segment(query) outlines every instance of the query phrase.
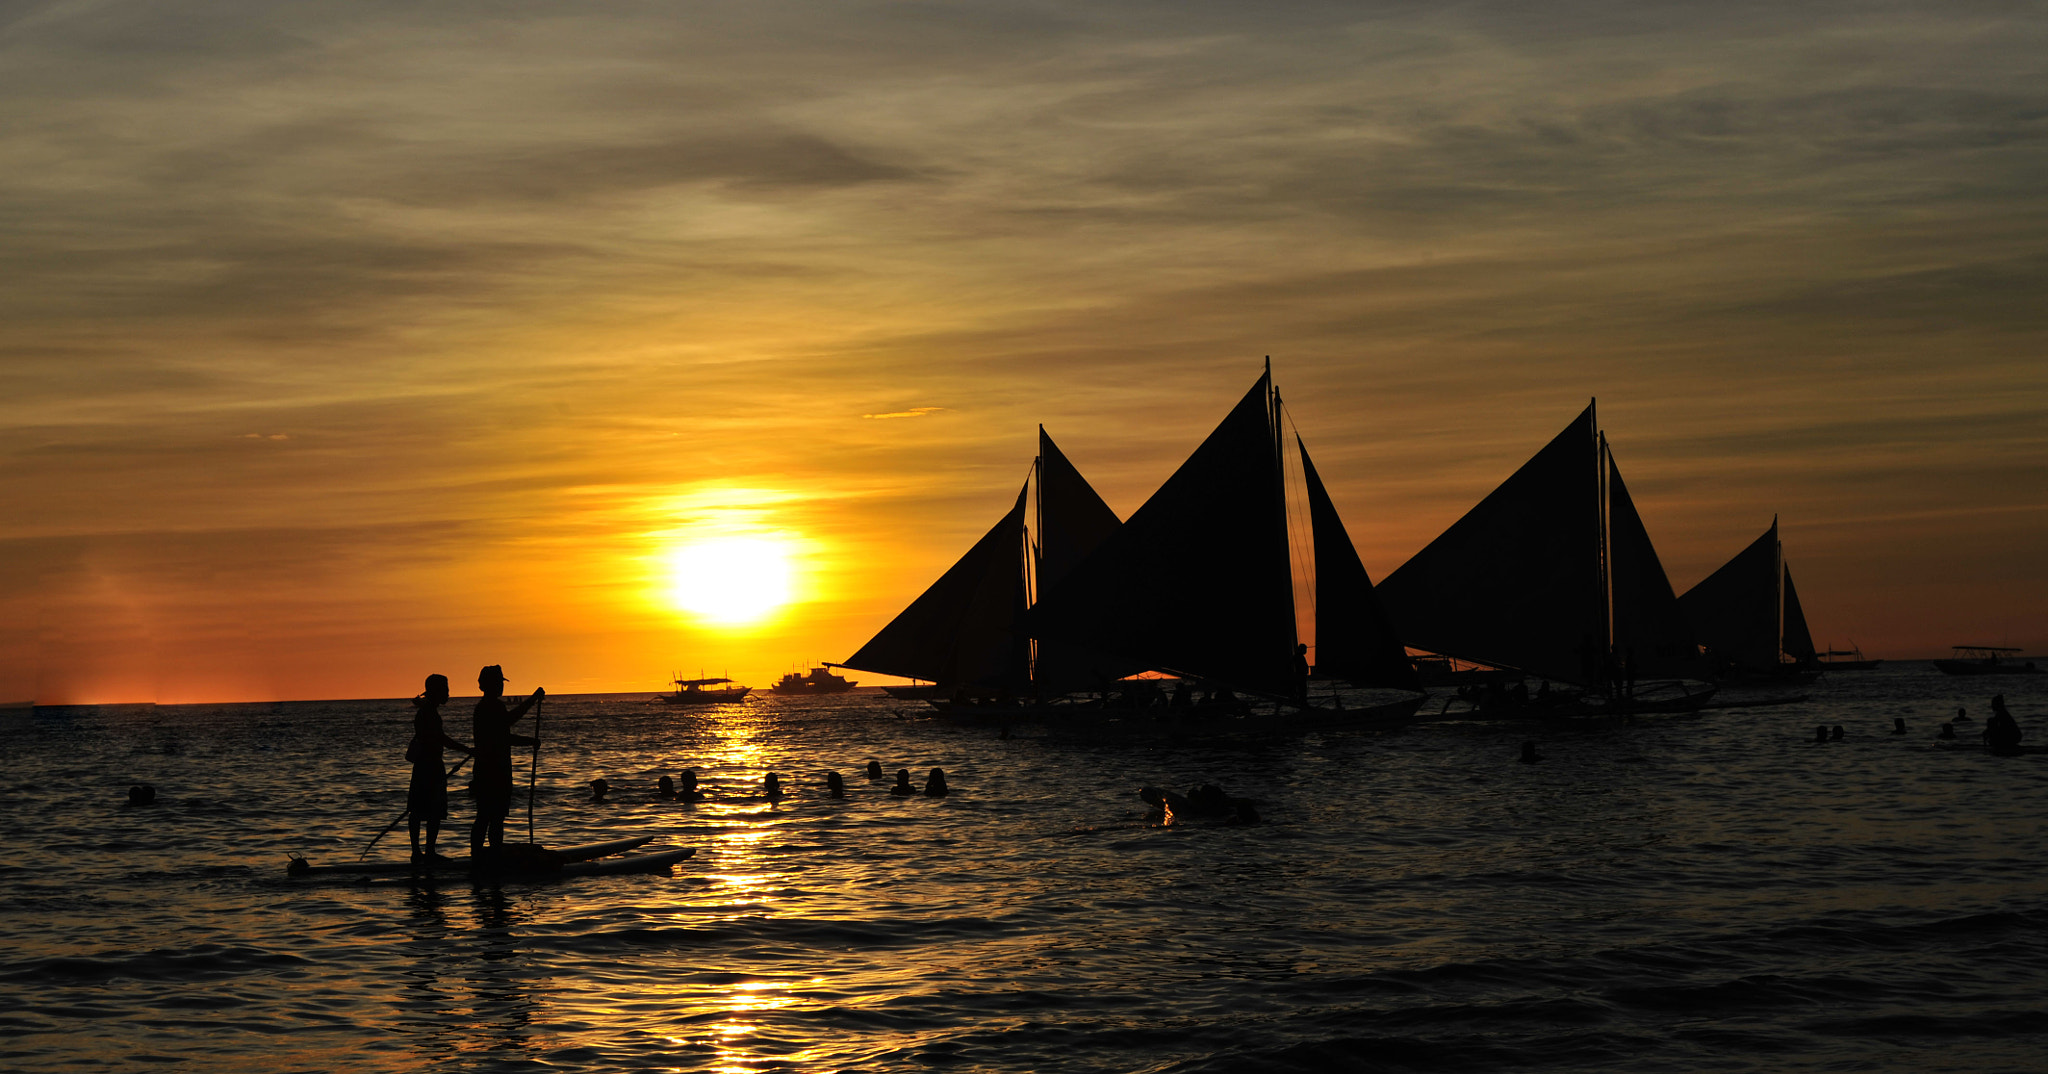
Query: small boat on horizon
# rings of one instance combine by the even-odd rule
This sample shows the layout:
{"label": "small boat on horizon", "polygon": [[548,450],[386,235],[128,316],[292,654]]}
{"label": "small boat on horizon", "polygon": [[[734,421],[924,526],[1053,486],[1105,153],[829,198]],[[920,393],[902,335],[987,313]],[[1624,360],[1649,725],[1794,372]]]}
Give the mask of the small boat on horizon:
{"label": "small boat on horizon", "polygon": [[832,673],[827,666],[813,667],[807,675],[793,671],[786,674],[770,689],[770,693],[783,696],[800,695],[817,695],[842,693],[853,689],[858,683]]}
{"label": "small boat on horizon", "polygon": [[[671,680],[678,688],[674,693],[660,695],[655,699],[656,703],[683,705],[727,704],[744,701],[753,690],[749,686],[723,686],[734,681],[724,677],[707,677],[709,678],[685,679],[675,678]],[[706,689],[706,687],[722,687],[715,689]]]}
{"label": "small boat on horizon", "polygon": [[[1865,659],[1859,648],[1852,643],[1852,648],[1848,650],[1829,649],[1819,654],[1819,666],[1822,671],[1872,670],[1884,663],[1882,659],[1872,660]],[[1839,659],[1846,656],[1851,659]]]}
{"label": "small boat on horizon", "polygon": [[2021,661],[2016,654],[2022,653],[2024,649],[1976,645],[1957,645],[1952,647],[1953,656],[1948,659],[1940,659],[1932,661],[1934,667],[1945,674],[1963,676],[1974,676],[2000,674],[2031,674],[2040,671],[2032,660]]}

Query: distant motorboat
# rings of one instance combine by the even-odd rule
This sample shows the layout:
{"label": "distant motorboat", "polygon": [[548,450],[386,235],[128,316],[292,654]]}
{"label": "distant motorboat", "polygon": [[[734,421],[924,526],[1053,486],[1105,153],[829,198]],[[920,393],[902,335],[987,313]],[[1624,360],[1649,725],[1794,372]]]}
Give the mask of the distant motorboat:
{"label": "distant motorboat", "polygon": [[2000,674],[2031,674],[2040,671],[2033,661],[2021,661],[2015,654],[2022,653],[2023,649],[1974,645],[1958,645],[1951,647],[1955,655],[1949,659],[1932,661],[1933,665],[1945,674],[1964,676],[1974,676]]}
{"label": "distant motorboat", "polygon": [[815,667],[806,676],[793,672],[784,675],[770,690],[771,693],[778,695],[812,695],[841,693],[852,689],[857,683],[831,673],[827,667]]}
{"label": "distant motorboat", "polygon": [[[726,704],[741,702],[752,692],[749,686],[721,686],[734,680],[722,677],[690,679],[672,679],[678,689],[673,693],[660,695],[656,700],[665,704],[688,705]],[[706,687],[722,687],[715,689],[706,689]]]}
{"label": "distant motorboat", "polygon": [[[1849,650],[1838,650],[1830,649],[1820,653],[1819,667],[1824,671],[1871,670],[1882,664],[1882,660],[1866,660],[1858,647],[1853,647]],[[1844,657],[1851,659],[1840,659]]]}

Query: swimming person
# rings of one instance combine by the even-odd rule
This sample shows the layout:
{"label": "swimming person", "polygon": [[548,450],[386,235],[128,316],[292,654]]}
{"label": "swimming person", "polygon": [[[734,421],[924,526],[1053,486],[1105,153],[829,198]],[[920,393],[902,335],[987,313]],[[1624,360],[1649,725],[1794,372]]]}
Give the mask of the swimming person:
{"label": "swimming person", "polygon": [[842,777],[835,771],[825,773],[825,780],[828,796],[835,798],[845,798],[845,787]]}
{"label": "swimming person", "polygon": [[1957,713],[1952,722],[1960,724],[1974,722],[1968,715],[1965,707],[1959,705]]}
{"label": "swimming person", "polygon": [[1828,729],[1826,725],[1817,725],[1815,731],[1815,736],[1813,740],[1814,744],[1825,744],[1828,740]]}
{"label": "swimming person", "polygon": [[871,759],[866,766],[866,774],[868,779],[873,780],[879,780],[885,778],[883,767],[878,760]]}
{"label": "swimming person", "polygon": [[2002,694],[1994,697],[1992,701],[1993,714],[1986,722],[1981,736],[1992,753],[2004,756],[2017,755],[2020,751],[2020,743],[2024,733],[2007,709]]}
{"label": "swimming person", "polygon": [[1949,722],[1944,722],[1937,737],[1946,740],[1952,740],[1956,738],[1953,724]]}
{"label": "swimming person", "polygon": [[945,775],[942,769],[934,767],[930,772],[922,792],[924,797],[945,797],[949,792]]}
{"label": "swimming person", "polygon": [[1842,725],[1834,725],[1829,737],[1831,741],[1844,741],[1844,729]]}
{"label": "swimming person", "polygon": [[1520,763],[1533,763],[1540,762],[1543,758],[1539,755],[1536,742],[1531,740],[1521,742],[1521,753],[1519,759]]}
{"label": "swimming person", "polygon": [[657,779],[656,798],[672,801],[678,798],[674,783],[671,777],[667,775],[662,775]]}
{"label": "swimming person", "polygon": [[489,665],[480,670],[477,682],[484,695],[476,705],[473,723],[475,767],[472,788],[477,813],[471,829],[472,855],[480,853],[487,842],[493,849],[503,845],[503,827],[509,812],[513,790],[512,746],[538,746],[538,739],[513,734],[511,729],[533,704],[545,697],[545,690],[537,688],[534,693],[508,710],[502,699],[506,679],[500,665]]}
{"label": "swimming person", "polygon": [[784,796],[779,777],[777,773],[771,771],[766,776],[763,786],[763,795],[772,803],[779,802]]}
{"label": "swimming person", "polygon": [[145,783],[130,786],[128,793],[127,806],[146,806],[154,804],[156,796],[154,787]]}
{"label": "swimming person", "polygon": [[592,780],[589,784],[591,791],[590,801],[595,802],[606,802],[610,787],[607,780],[601,777]]}
{"label": "swimming person", "polygon": [[1906,734],[1907,730],[1904,719],[1901,717],[1895,718],[1894,727],[1892,731],[1893,734]]}
{"label": "swimming person", "polygon": [[683,801],[696,802],[703,800],[705,796],[699,789],[697,775],[694,769],[684,769],[681,778],[681,787],[678,793],[678,798]]}
{"label": "swimming person", "polygon": [[894,784],[890,787],[889,792],[893,797],[913,796],[918,793],[916,788],[912,785],[909,770],[898,770]]}
{"label": "swimming person", "polygon": [[[435,848],[441,826],[449,811],[443,748],[451,748],[467,754],[471,749],[445,734],[439,707],[451,697],[446,675],[433,674],[426,677],[423,692],[413,699],[415,710],[414,730],[405,754],[412,766],[407,799],[408,826],[414,862],[439,857]],[[423,850],[421,837],[423,824],[426,836]]]}

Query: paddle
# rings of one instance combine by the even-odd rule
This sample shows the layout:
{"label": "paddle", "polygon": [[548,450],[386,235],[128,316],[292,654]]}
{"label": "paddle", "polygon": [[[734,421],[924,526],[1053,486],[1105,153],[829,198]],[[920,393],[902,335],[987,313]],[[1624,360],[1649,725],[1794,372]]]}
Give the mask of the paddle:
{"label": "paddle", "polygon": [[[409,804],[390,824],[375,837],[369,843],[359,855],[359,861],[363,860],[379,841],[386,835],[407,819],[410,813]],[[447,772],[445,778],[452,778],[471,758],[472,754],[461,759]]]}
{"label": "paddle", "polygon": [[544,698],[536,698],[534,706],[534,724],[533,735],[534,743],[532,750],[529,783],[528,822],[529,844],[535,843],[534,820],[534,791],[537,774],[538,753],[540,746],[540,724],[541,710]]}

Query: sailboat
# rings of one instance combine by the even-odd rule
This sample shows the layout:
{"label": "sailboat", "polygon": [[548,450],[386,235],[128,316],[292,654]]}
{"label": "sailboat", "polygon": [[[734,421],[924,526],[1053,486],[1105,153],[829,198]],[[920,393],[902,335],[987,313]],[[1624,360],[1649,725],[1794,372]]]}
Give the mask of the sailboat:
{"label": "sailboat", "polygon": [[[1595,402],[1476,506],[1379,584],[1378,595],[1409,646],[1545,682],[1535,699],[1526,699],[1526,688],[1488,691],[1481,707],[1560,715],[1696,710],[1713,694],[1684,684],[1700,676],[1697,646],[1597,419]],[[1548,683],[1572,684],[1586,692],[1575,694],[1547,690]],[[1655,687],[1637,685],[1652,679],[1668,680]]]}
{"label": "sailboat", "polygon": [[[1038,592],[1050,591],[1121,522],[1040,426],[1038,451],[1031,474],[1008,512],[948,570],[852,656],[834,665],[931,682],[929,687],[898,688],[906,698],[1012,699],[1064,693],[1102,679],[1114,679],[1139,669],[1053,641],[1034,648],[1021,621],[1030,604],[1035,581]],[[1035,506],[1038,523],[1036,542],[1027,524],[1027,505]]]}
{"label": "sailboat", "polygon": [[[1307,669],[1297,635],[1282,448],[1282,406],[1269,367],[1204,442],[1136,512],[1041,597],[1029,615],[1030,632],[1044,644],[1059,644],[1224,690],[1304,704]],[[1320,667],[1356,685],[1419,690],[1419,685],[1306,451],[1298,439],[1310,503]],[[1413,712],[1419,698],[1389,707]]]}
{"label": "sailboat", "polygon": [[[1125,707],[1165,695],[1128,677],[1149,671],[1202,683],[1205,689],[1303,702],[1281,450],[1281,408],[1268,369],[1190,458],[1129,520],[1121,523],[1043,431],[1034,471],[1039,524],[1035,543],[1023,520],[1033,481],[1020,491],[1014,507],[974,547],[842,666],[930,680],[959,693],[1038,698],[1040,712],[1062,708],[1076,715],[1113,711],[1107,696],[1121,690]],[[1420,689],[1308,455],[1297,438],[1306,476],[1317,565],[1315,616],[1324,669],[1357,685]],[[1057,697],[1086,690],[1102,695],[1095,701],[1060,705]],[[1389,707],[1413,712],[1420,698]]]}
{"label": "sailboat", "polygon": [[1715,673],[1724,680],[1756,678],[1805,680],[1816,676],[1818,655],[1779,539],[1778,520],[1775,515],[1769,528],[1742,551],[1679,598],[1679,602],[1696,631]]}

